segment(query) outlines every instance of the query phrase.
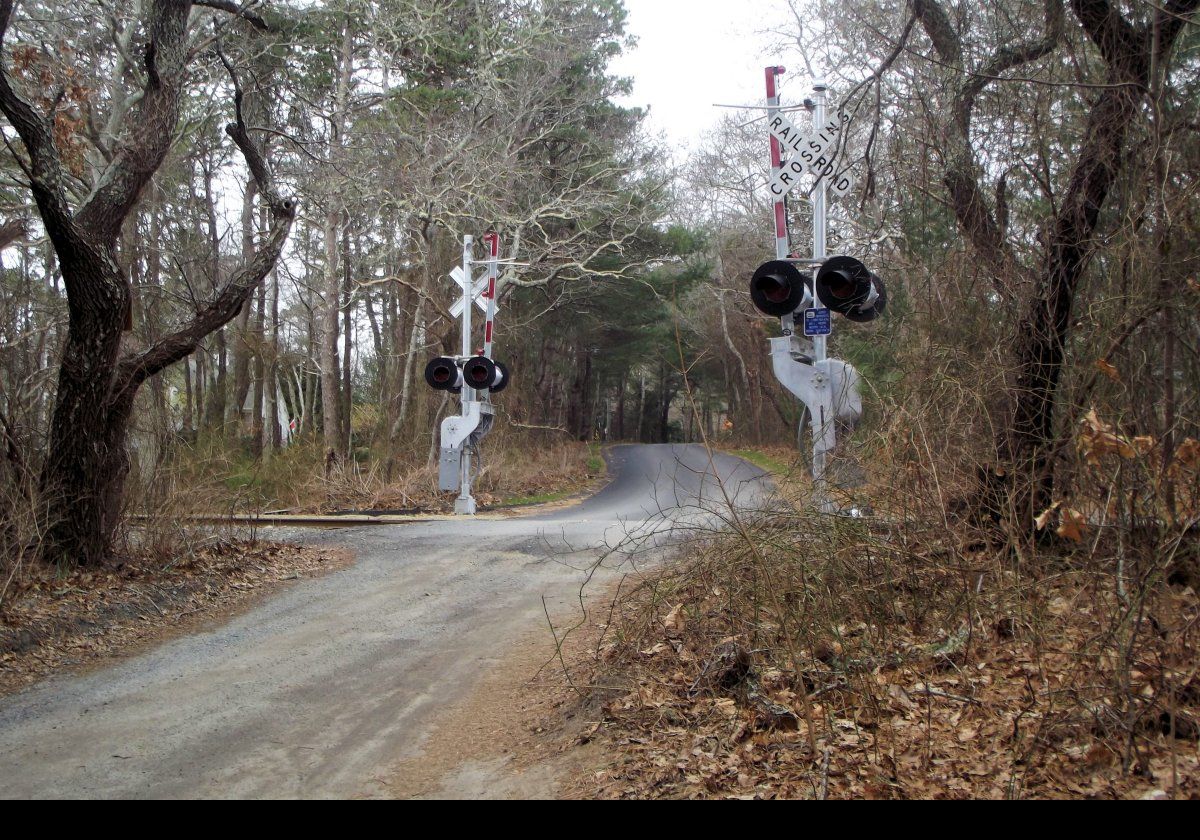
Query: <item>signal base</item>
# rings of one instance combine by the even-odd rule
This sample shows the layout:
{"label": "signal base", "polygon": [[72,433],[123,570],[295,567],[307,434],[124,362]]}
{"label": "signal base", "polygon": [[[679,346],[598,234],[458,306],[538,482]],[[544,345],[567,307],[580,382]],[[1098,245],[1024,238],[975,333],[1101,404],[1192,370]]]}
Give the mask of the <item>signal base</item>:
{"label": "signal base", "polygon": [[476,515],[476,501],[473,496],[468,495],[464,497],[461,496],[455,499],[454,511],[455,515]]}

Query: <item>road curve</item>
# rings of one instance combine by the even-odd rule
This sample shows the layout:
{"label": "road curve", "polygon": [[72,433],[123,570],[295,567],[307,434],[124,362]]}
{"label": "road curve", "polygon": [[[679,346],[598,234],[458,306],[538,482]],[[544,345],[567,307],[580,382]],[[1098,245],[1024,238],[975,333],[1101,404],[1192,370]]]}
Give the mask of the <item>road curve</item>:
{"label": "road curve", "polygon": [[605,450],[613,480],[600,492],[573,507],[517,519],[470,519],[310,531],[267,531],[266,535],[348,547],[358,553],[355,565],[317,580],[297,584],[218,628],[165,643],[146,653],[85,675],[55,677],[0,701],[0,798],[341,797],[378,793],[377,777],[398,760],[418,753],[433,716],[466,695],[482,672],[520,635],[542,622],[542,596],[553,605],[573,600],[585,571],[604,555],[614,564],[632,551],[674,539],[682,526],[706,526],[729,507],[759,507],[770,490],[760,470],[740,460],[691,445],[628,445]]}

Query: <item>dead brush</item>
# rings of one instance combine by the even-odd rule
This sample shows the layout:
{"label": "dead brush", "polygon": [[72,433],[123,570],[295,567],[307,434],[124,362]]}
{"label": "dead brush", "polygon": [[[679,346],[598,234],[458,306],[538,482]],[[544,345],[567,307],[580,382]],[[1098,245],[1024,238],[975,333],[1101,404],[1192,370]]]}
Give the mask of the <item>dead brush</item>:
{"label": "dead brush", "polygon": [[314,499],[324,493],[323,508],[327,510],[346,508],[372,508],[383,483],[384,468],[382,464],[376,463],[361,464],[356,460],[350,459],[345,461],[336,461],[330,464],[323,475],[311,475],[304,486],[303,496]]}
{"label": "dead brush", "polygon": [[[206,507],[194,506],[191,513],[248,513],[285,510],[292,512],[325,512],[341,510],[448,510],[453,496],[437,491],[437,465],[424,446],[398,445],[359,453],[359,457],[327,465],[319,441],[300,438],[267,461],[254,461],[225,439],[207,438],[194,444],[178,442],[155,474],[167,472],[174,483],[193,488]],[[588,446],[580,441],[547,440],[501,427],[485,440],[476,486],[480,500],[489,505],[510,499],[582,488],[588,476]]]}
{"label": "dead brush", "polygon": [[[167,570],[188,563],[201,548],[230,538],[233,534],[233,528],[213,523],[200,523],[191,518],[196,512],[232,512],[245,506],[246,500],[232,501],[210,487],[192,485],[178,469],[158,468],[149,482],[135,485],[127,495],[127,514],[124,518],[125,525],[119,535],[119,546],[124,559],[147,567]],[[252,528],[249,535],[252,543],[256,535]]]}
{"label": "dead brush", "polygon": [[482,467],[476,487],[494,501],[517,497],[532,497],[566,489],[581,489],[589,477],[587,444],[573,440],[536,443],[521,435],[504,435],[486,441]]}
{"label": "dead brush", "polygon": [[[645,742],[606,775],[611,795],[930,796],[1129,796],[1155,786],[1181,796],[1200,792],[1195,746],[1200,693],[1196,638],[1200,609],[1194,590],[1171,576],[1196,558],[1194,543],[1180,527],[1132,546],[1129,532],[1112,527],[1079,544],[1061,535],[1042,545],[1017,538],[997,543],[948,512],[944,493],[970,485],[970,469],[941,465],[934,475],[918,460],[888,464],[862,492],[844,491],[845,501],[874,511],[872,518],[829,517],[786,505],[729,518],[729,527],[688,545],[679,564],[648,577],[616,605],[593,682],[608,685],[620,677],[629,690],[609,699],[604,710],[613,737]],[[921,485],[941,492],[874,492],[876,486],[902,487],[921,471]]]}
{"label": "dead brush", "polygon": [[36,495],[31,486],[25,486],[6,481],[0,475],[0,617],[4,614],[5,605],[11,593],[20,587],[37,562],[38,550],[42,540],[43,524],[38,521]]}

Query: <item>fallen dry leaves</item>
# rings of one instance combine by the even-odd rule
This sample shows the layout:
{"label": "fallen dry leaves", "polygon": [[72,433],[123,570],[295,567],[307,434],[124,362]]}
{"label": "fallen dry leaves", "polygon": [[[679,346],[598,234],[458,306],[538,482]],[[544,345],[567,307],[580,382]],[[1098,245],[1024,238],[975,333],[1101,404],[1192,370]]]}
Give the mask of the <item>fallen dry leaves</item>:
{"label": "fallen dry leaves", "polygon": [[[943,554],[924,548],[925,560],[909,555],[906,569],[875,562],[871,577],[891,580],[876,588],[830,579],[813,555],[764,552],[768,565],[755,564],[731,535],[695,548],[682,564],[651,579],[618,604],[591,683],[627,689],[598,691],[603,711],[590,737],[607,742],[616,759],[578,782],[576,794],[609,798],[1152,798],[1200,796],[1200,679],[1196,645],[1200,600],[1190,586],[1168,585],[1147,598],[1140,613],[1121,604],[1099,575],[1063,568],[1036,581],[981,555]],[[839,614],[818,598],[871,601],[882,592],[891,600],[875,609]],[[971,560],[985,577],[977,598],[954,567]],[[814,722],[815,752],[810,748],[805,696]],[[783,634],[795,640],[794,662]]]}

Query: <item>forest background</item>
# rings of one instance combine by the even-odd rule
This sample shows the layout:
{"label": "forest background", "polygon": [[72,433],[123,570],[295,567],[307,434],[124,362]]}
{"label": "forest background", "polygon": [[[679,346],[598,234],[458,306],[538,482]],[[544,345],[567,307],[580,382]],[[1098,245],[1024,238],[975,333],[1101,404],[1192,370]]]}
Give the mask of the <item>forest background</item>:
{"label": "forest background", "polygon": [[[503,272],[498,355],[513,373],[480,483],[492,503],[576,490],[599,470],[594,443],[699,441],[794,462],[798,409],[770,375],[765,342],[778,329],[750,306],[746,278],[772,251],[761,111],[732,111],[680,161],[644,130],[644,113],[613,104],[629,84],[608,69],[628,43],[620,0],[345,0],[259,3],[85,0],[77,4],[0,2],[6,154],[0,160],[0,506],[5,589],[29,569],[107,565],[140,550],[147,520],[176,522],[185,512],[436,508],[433,432],[452,401],[421,383],[423,363],[457,344],[449,271],[460,261],[462,235],[495,230],[514,265]],[[1197,0],[1006,0],[985,5],[947,0],[795,0],[780,56],[795,67],[824,67],[833,101],[852,117],[842,149],[858,187],[831,207],[831,252],[859,256],[888,283],[887,316],[867,325],[838,325],[830,349],[863,373],[867,415],[842,450],[867,476],[850,494],[895,521],[955,536],[944,571],[995,578],[1083,573],[1109,620],[1096,656],[1111,714],[1126,735],[1161,708],[1139,693],[1146,614],[1197,585],[1195,534],[1200,481],[1200,284],[1197,278],[1200,66]],[[1158,660],[1154,697],[1169,696],[1171,732],[1196,678]],[[1178,619],[1154,618],[1164,644],[1192,643],[1195,604]],[[811,207],[801,192],[788,205],[796,249],[803,251]]]}

